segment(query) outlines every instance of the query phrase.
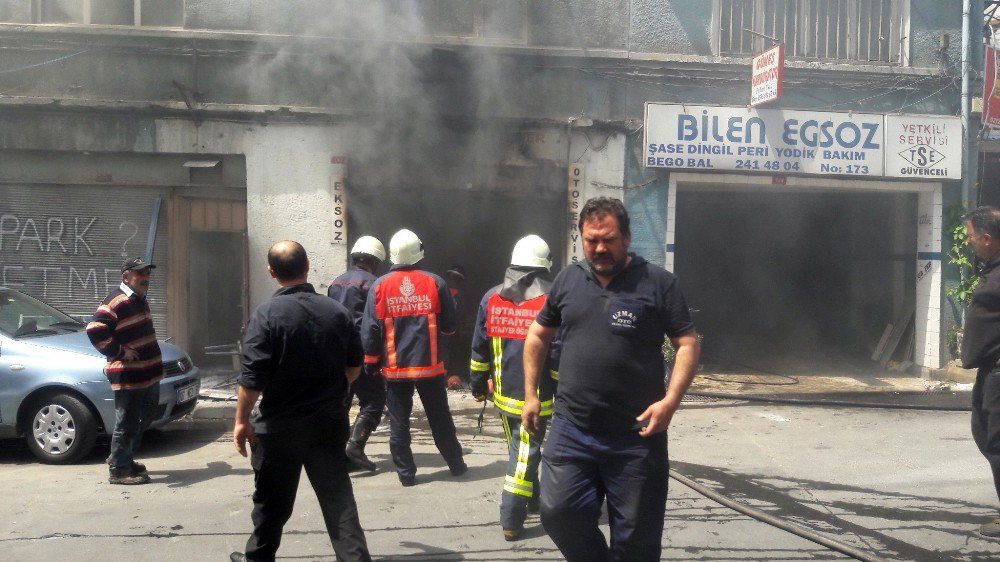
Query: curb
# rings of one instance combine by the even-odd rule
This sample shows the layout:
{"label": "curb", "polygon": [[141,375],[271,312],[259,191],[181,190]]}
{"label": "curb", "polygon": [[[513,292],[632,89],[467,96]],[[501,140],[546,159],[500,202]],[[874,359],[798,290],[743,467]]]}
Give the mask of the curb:
{"label": "curb", "polygon": [[946,380],[965,383],[974,383],[976,379],[976,375],[977,371],[974,369],[964,369],[951,361],[945,371],[946,376]]}
{"label": "curb", "polygon": [[[742,384],[738,381],[717,381],[712,384],[693,384],[689,391],[690,396],[719,394],[719,398],[737,399],[742,395],[748,399],[768,397],[794,396],[801,400],[804,396],[833,398],[837,395],[842,399],[844,395],[871,396],[882,394],[887,396],[896,394],[895,402],[906,396],[933,396],[940,393],[951,392],[962,394],[972,388],[959,388],[947,383],[971,383],[975,381],[975,371],[962,369],[950,363],[948,368],[939,370],[939,377],[929,378],[907,377],[893,377],[886,379],[895,383],[882,386],[870,386],[849,377],[803,377],[800,384],[773,386],[756,386],[752,384]],[[236,395],[233,388],[221,385],[212,388],[202,389],[198,403],[190,415],[193,420],[224,420],[228,422],[234,418],[236,406]],[[465,388],[448,390],[449,402],[453,412],[464,407],[478,407]],[[414,411],[422,411],[421,402],[414,400]],[[689,405],[698,400],[688,400]]]}
{"label": "curb", "polygon": [[199,398],[198,402],[194,410],[189,414],[192,419],[199,420],[227,420],[231,421],[234,417],[236,408],[236,400],[219,399],[211,397],[207,397],[203,394]]}

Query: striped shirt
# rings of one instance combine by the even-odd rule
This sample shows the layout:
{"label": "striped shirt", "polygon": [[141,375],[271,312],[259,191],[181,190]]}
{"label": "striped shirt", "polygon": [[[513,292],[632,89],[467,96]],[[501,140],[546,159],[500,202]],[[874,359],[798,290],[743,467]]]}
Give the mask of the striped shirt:
{"label": "striped shirt", "polygon": [[[154,330],[153,321],[147,300],[122,282],[119,288],[109,294],[101,303],[87,327],[87,333],[94,347],[108,358],[105,371],[113,390],[117,390],[147,387],[158,382],[163,376],[161,351]],[[125,345],[137,352],[139,358],[129,361],[125,360]]]}

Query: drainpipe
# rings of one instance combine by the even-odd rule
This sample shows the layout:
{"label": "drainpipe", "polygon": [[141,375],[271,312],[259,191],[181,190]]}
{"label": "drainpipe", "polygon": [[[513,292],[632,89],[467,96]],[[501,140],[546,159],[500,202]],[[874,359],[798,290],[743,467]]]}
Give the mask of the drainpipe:
{"label": "drainpipe", "polygon": [[973,179],[971,175],[975,168],[970,165],[971,154],[970,145],[970,68],[970,13],[972,0],[963,0],[961,60],[961,119],[963,135],[962,166],[962,180],[961,201],[964,208],[969,211],[973,206],[972,193]]}

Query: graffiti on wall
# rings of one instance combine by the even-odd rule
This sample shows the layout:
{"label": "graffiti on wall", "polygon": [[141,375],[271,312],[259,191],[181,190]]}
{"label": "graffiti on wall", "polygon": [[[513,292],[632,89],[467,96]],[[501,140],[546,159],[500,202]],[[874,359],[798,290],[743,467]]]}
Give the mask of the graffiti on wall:
{"label": "graffiti on wall", "polygon": [[[56,296],[69,299],[100,299],[121,282],[120,272],[105,257],[111,250],[115,256],[123,258],[137,251],[131,247],[140,231],[139,225],[130,221],[117,221],[117,227],[112,227],[107,220],[97,216],[28,216],[7,213],[0,215],[0,285],[24,290],[44,300]],[[111,243],[114,250],[104,247]],[[115,234],[107,237],[108,231]]]}

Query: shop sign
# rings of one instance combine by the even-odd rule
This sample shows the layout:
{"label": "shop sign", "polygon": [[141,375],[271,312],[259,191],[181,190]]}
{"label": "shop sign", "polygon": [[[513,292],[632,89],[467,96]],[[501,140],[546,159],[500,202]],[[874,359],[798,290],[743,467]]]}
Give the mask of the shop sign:
{"label": "shop sign", "polygon": [[963,133],[960,119],[952,117],[921,115],[886,115],[885,175],[891,177],[915,177],[961,179],[962,163],[962,143]]}
{"label": "shop sign", "polygon": [[985,63],[982,120],[983,124],[990,127],[1000,127],[1000,84],[997,83],[1000,73],[998,70],[998,64],[1000,64],[1000,57],[998,57],[998,49],[986,44],[985,51]]}
{"label": "shop sign", "polygon": [[759,109],[646,103],[644,166],[712,171],[732,171],[867,176],[881,176],[883,171],[884,116],[871,114]]}
{"label": "shop sign", "polygon": [[784,44],[780,43],[755,55],[752,60],[750,107],[755,107],[779,99],[782,95],[782,89],[784,62]]}
{"label": "shop sign", "polygon": [[644,166],[693,170],[758,172],[776,174],[810,174],[883,177],[916,177],[946,179],[961,179],[962,131],[960,118],[936,115],[894,115],[741,108],[647,103],[645,121]]}

